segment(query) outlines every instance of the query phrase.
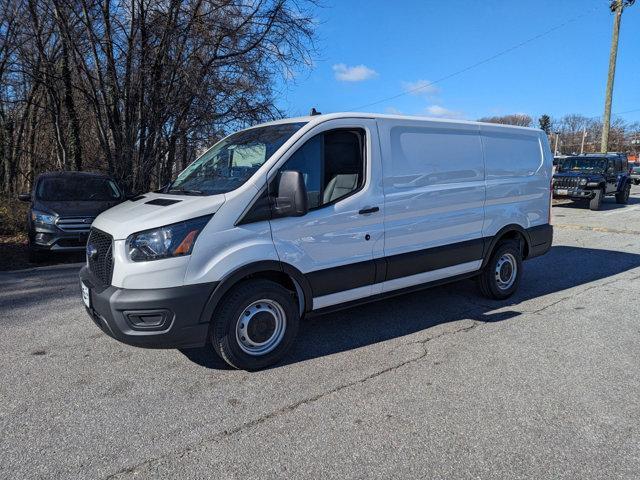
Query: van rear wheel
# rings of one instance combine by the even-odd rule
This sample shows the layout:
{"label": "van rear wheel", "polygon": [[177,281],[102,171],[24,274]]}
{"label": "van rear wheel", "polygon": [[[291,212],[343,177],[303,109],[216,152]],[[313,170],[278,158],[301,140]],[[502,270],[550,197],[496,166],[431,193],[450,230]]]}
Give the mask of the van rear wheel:
{"label": "van rear wheel", "polygon": [[477,278],[477,283],[480,291],[485,297],[500,300],[510,297],[517,289],[519,285],[522,273],[522,255],[519,242],[512,240],[508,240],[501,243],[497,246],[492,254],[488,263]]}
{"label": "van rear wheel", "polygon": [[268,280],[257,279],[245,281],[232,288],[222,300],[214,316],[211,332],[211,342],[217,354],[232,367],[247,370],[258,370],[277,363],[286,354],[296,337],[299,325],[299,317],[298,306],[291,292],[279,284]]}

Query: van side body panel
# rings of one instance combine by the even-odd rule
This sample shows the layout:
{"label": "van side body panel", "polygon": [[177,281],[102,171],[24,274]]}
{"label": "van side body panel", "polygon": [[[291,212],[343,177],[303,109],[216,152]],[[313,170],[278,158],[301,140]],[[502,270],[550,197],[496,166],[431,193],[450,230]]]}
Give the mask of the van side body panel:
{"label": "van side body panel", "polygon": [[525,229],[549,223],[551,164],[550,153],[547,142],[541,139],[541,132],[524,129],[507,129],[499,126],[481,125],[480,128],[486,168],[486,188],[485,219],[482,231],[483,237],[492,237],[506,225],[516,224]]}
{"label": "van side body panel", "polygon": [[385,199],[384,240],[384,257],[376,261],[377,279],[370,294],[367,289],[359,288],[314,298],[314,308],[323,309],[370,295],[377,295],[473,274],[484,265],[502,235],[517,232],[524,238],[530,257],[546,253],[551,245],[552,229],[549,223],[550,196],[549,187],[552,158],[545,135],[537,130],[478,124],[454,124],[431,121],[384,118],[378,120],[382,160],[382,181]]}
{"label": "van side body panel", "polygon": [[478,124],[443,124],[439,122],[395,120],[381,119],[379,124],[383,157],[383,181],[385,197],[385,256],[387,260],[387,271],[383,291],[406,287],[416,282],[430,281],[471,271],[482,261],[485,190],[485,170]]}
{"label": "van side body panel", "polygon": [[[368,119],[342,119],[323,123],[310,130],[299,141],[300,146],[319,133],[340,129],[356,128],[365,130],[364,158],[365,162],[364,184],[361,189],[338,201],[310,211],[303,217],[276,218],[270,221],[273,240],[281,263],[294,266],[306,276],[312,288],[315,305],[326,305],[326,299],[319,298],[335,295],[335,302],[347,301],[372,294],[372,285],[375,279],[375,258],[383,256],[384,223],[383,193],[380,181],[380,154],[375,121]],[[279,169],[290,157],[288,153],[274,164],[268,177],[273,178]],[[359,214],[362,209],[378,207],[377,211],[367,214]]]}

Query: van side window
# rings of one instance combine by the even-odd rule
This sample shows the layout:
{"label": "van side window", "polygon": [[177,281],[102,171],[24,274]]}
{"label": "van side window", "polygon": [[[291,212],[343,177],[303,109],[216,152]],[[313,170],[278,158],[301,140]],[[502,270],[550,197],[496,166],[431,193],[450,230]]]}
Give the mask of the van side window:
{"label": "van side window", "polygon": [[[308,193],[309,208],[314,209],[336,202],[360,188],[364,182],[364,160],[363,155],[364,131],[359,130],[336,130],[322,133],[309,140],[293,154],[285,164],[281,167],[280,171],[295,170],[303,174]],[[277,176],[273,186],[277,189]]]}
{"label": "van side window", "polygon": [[[316,208],[320,205],[319,201],[323,183],[323,172],[321,159],[323,154],[323,135],[317,135],[309,140],[291,156],[279,171],[291,170],[298,171],[303,175],[308,195],[308,202],[309,208]],[[278,176],[274,184],[274,190],[277,189]],[[274,198],[278,193],[274,191]]]}

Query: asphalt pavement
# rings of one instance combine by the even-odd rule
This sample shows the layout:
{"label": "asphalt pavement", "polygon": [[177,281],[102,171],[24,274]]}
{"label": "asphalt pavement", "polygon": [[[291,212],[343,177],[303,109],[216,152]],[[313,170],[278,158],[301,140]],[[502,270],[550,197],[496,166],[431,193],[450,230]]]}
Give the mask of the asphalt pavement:
{"label": "asphalt pavement", "polygon": [[51,266],[0,275],[0,478],[213,478],[217,479],[288,478],[554,478],[640,478],[640,188],[634,187],[629,206],[620,206],[608,198],[599,213],[571,204],[554,206],[555,239],[551,253],[527,262],[519,293],[506,302],[487,301],[477,293],[473,281],[460,282],[304,321],[296,348],[284,363],[268,370],[252,373],[228,369],[210,350],[145,350],[120,344],[97,329],[83,310],[77,276],[79,265]]}

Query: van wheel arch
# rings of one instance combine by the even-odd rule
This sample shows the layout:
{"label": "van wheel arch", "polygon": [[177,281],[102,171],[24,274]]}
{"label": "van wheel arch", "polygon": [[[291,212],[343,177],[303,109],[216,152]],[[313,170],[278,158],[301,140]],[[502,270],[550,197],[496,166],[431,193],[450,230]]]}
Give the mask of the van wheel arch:
{"label": "van wheel arch", "polygon": [[291,265],[276,261],[260,261],[241,267],[224,278],[214,290],[206,304],[201,317],[203,323],[210,322],[214,313],[223,297],[236,285],[243,281],[250,279],[267,279],[279,284],[291,291],[299,305],[301,317],[313,308],[313,298],[311,288],[307,280],[301,272]]}
{"label": "van wheel arch", "polygon": [[505,240],[514,240],[519,242],[523,260],[529,256],[530,250],[530,238],[528,232],[522,226],[515,224],[508,225],[499,230],[492,238],[490,242],[486,242],[483,254],[483,261],[481,269],[485,267],[492,255],[496,247]]}

